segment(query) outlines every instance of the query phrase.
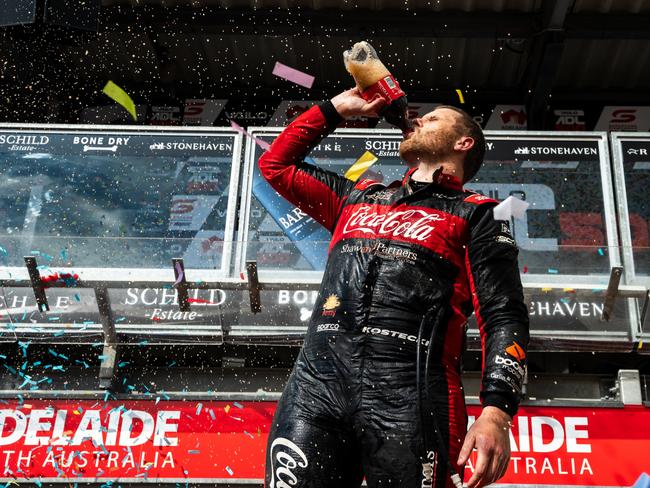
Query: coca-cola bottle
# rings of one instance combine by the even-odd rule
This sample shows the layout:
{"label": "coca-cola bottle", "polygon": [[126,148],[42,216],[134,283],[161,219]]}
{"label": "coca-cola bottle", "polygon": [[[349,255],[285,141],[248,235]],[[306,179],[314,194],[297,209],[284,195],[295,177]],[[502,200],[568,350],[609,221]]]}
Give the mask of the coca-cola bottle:
{"label": "coca-cola bottle", "polygon": [[343,53],[346,70],[353,76],[364,100],[370,101],[378,94],[386,100],[387,104],[380,114],[385,118],[387,122],[399,128],[404,133],[412,131],[412,125],[407,113],[408,104],[406,95],[401,89],[398,83],[385,66],[379,59],[376,50],[368,43],[364,41],[353,44],[352,48]]}

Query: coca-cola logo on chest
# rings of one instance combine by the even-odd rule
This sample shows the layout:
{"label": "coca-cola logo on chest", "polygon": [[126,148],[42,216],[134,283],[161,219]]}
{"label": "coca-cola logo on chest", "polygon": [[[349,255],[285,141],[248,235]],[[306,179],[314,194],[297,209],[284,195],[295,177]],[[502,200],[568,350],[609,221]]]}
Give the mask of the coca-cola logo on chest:
{"label": "coca-cola logo on chest", "polygon": [[419,241],[424,241],[432,234],[436,227],[434,223],[446,220],[440,214],[422,209],[410,209],[402,211],[395,211],[384,213],[377,211],[377,207],[367,206],[361,206],[355,210],[347,220],[342,231],[343,237],[350,233],[359,232],[366,234],[370,237],[377,236],[391,238],[401,237]]}

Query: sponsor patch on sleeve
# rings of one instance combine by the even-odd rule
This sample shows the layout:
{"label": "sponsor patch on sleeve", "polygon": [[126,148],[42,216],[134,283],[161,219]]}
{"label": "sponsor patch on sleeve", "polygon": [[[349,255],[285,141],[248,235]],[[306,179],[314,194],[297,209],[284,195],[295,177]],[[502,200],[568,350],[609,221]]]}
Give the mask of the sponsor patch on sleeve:
{"label": "sponsor patch on sleeve", "polygon": [[463,200],[466,202],[476,204],[494,203],[498,204],[500,202],[499,201],[477,193],[470,195]]}
{"label": "sponsor patch on sleeve", "polygon": [[373,185],[380,184],[382,184],[381,183],[375,180],[369,179],[367,178],[360,181],[355,185],[355,189],[362,190],[364,190]]}

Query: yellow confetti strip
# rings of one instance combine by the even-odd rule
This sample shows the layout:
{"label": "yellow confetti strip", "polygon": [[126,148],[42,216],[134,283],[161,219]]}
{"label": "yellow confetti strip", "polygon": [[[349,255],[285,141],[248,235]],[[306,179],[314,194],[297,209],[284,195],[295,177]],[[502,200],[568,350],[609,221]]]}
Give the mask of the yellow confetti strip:
{"label": "yellow confetti strip", "polygon": [[344,176],[348,179],[352,181],[357,181],[362,174],[379,159],[370,151],[366,151],[346,172]]}
{"label": "yellow confetti strip", "polygon": [[231,407],[229,406],[231,405],[226,405],[224,408],[225,412],[228,413]]}
{"label": "yellow confetti strip", "polygon": [[460,89],[456,89],[456,93],[457,93],[460,100],[460,103],[463,104],[465,103],[463,95]]}
{"label": "yellow confetti strip", "polygon": [[552,288],[542,288],[541,291],[544,292],[548,292],[552,291]]}
{"label": "yellow confetti strip", "polygon": [[135,105],[133,101],[129,95],[121,88],[117,85],[111,81],[108,81],[102,91],[105,94],[123,107],[130,113],[135,122],[137,121],[137,117]]}
{"label": "yellow confetti strip", "polygon": [[640,341],[639,342],[638,348],[641,349],[643,346],[643,342],[642,340]]}

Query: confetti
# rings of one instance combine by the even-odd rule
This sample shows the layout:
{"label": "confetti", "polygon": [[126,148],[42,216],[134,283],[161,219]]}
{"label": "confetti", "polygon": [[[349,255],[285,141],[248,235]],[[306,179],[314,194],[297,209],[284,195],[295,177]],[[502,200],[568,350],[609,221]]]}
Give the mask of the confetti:
{"label": "confetti", "polygon": [[463,95],[460,89],[457,89],[455,90],[458,95],[461,105],[465,103]]}
{"label": "confetti", "polygon": [[642,340],[640,341],[639,342],[638,348],[641,349],[643,346],[643,342]]}
{"label": "confetti", "polygon": [[259,146],[266,151],[270,148],[270,144],[254,136],[245,130],[245,129],[235,122],[231,120],[230,123],[232,129],[243,134],[245,136],[251,139]]}
{"label": "confetti", "polygon": [[379,159],[371,152],[367,151],[359,157],[355,163],[348,169],[344,175],[344,177],[352,181],[357,181],[363,173]]}
{"label": "confetti", "polygon": [[188,302],[191,303],[197,303],[210,304],[214,304],[210,300],[194,298],[188,298]]}
{"label": "confetti", "polygon": [[184,273],[182,268],[180,262],[176,262],[175,268],[178,275],[178,277],[174,283],[174,285],[178,285],[183,279],[184,277]]}
{"label": "confetti", "polygon": [[526,211],[530,204],[529,203],[516,198],[511,195],[502,202],[497,205],[493,210],[495,220],[510,220],[512,217],[517,218],[523,218]]}
{"label": "confetti", "polygon": [[228,413],[231,407],[229,406],[231,405],[227,405],[224,407],[224,411],[227,413]]}
{"label": "confetti", "polygon": [[104,94],[105,94],[127,110],[131,115],[134,121],[137,121],[137,117],[135,105],[133,101],[129,95],[121,88],[113,82],[109,80],[102,90]]}
{"label": "confetti", "polygon": [[552,291],[552,288],[550,287],[546,287],[541,289],[542,292],[548,292]]}
{"label": "confetti", "polygon": [[525,275],[528,271],[528,268],[529,267],[525,266],[523,268],[523,272]]}
{"label": "confetti", "polygon": [[553,268],[549,268],[548,271],[548,273],[553,274],[558,274],[559,272],[558,270]]}
{"label": "confetti", "polygon": [[241,409],[245,408],[241,404],[237,402],[233,402],[233,405],[240,409]]}
{"label": "confetti", "polygon": [[233,474],[233,470],[228,466],[225,467],[225,468],[228,473],[232,476]]}
{"label": "confetti", "polygon": [[311,88],[313,84],[315,77],[285,65],[279,62],[276,62],[272,74],[279,77],[287,80],[299,85],[307,88]]}

